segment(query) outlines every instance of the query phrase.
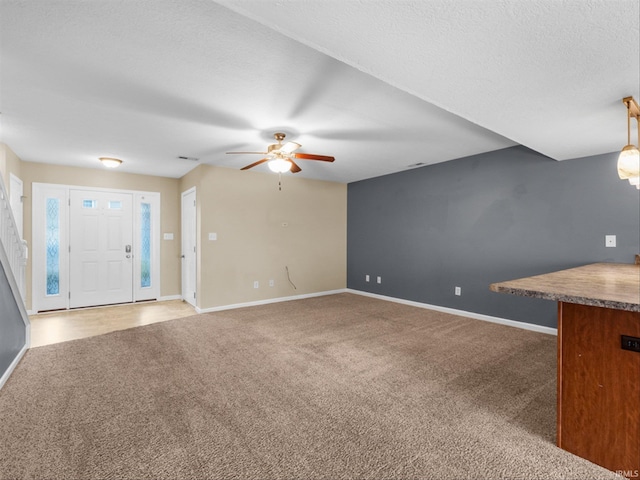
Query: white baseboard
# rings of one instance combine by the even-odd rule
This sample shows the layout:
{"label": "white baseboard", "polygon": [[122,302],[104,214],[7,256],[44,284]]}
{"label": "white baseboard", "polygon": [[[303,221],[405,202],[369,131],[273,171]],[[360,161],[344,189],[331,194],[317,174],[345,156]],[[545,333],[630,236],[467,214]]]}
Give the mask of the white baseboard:
{"label": "white baseboard", "polygon": [[170,295],[168,296],[162,296],[157,299],[157,301],[166,301],[177,300],[181,300],[183,299],[181,295]]}
{"label": "white baseboard", "polygon": [[557,329],[482,314],[429,304],[407,300],[361,291],[346,288],[336,290],[268,299],[256,301],[225,305],[221,306],[202,309],[197,306],[195,309],[197,313],[208,313],[240,308],[249,307],[322,296],[344,293],[350,293],[402,304],[441,312],[504,325],[518,328],[557,336]]}
{"label": "white baseboard", "polygon": [[464,316],[470,318],[509,326],[557,336],[557,329],[548,327],[496,317],[482,314],[445,307],[412,301],[361,291],[346,288],[346,292],[393,302],[416,307],[423,308],[455,315]]}
{"label": "white baseboard", "polygon": [[27,343],[21,350],[11,363],[8,368],[0,378],[0,390],[9,378],[12,373],[17,366],[24,355],[29,348]]}
{"label": "white baseboard", "polygon": [[304,294],[286,297],[281,297],[256,301],[212,307],[203,309],[196,307],[196,313],[208,313],[233,309],[263,305],[303,299],[330,295],[347,292],[347,289],[339,289],[337,290],[327,291]]}

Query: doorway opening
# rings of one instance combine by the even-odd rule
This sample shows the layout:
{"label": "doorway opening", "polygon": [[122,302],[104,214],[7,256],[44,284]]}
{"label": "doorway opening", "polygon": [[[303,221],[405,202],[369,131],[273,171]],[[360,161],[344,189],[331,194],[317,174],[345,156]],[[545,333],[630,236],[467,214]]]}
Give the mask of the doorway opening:
{"label": "doorway opening", "polygon": [[182,299],[197,308],[197,265],[196,261],[197,257],[197,218],[196,195],[196,188],[194,187],[182,193],[182,200],[181,204],[182,216],[182,230],[181,234],[182,242]]}

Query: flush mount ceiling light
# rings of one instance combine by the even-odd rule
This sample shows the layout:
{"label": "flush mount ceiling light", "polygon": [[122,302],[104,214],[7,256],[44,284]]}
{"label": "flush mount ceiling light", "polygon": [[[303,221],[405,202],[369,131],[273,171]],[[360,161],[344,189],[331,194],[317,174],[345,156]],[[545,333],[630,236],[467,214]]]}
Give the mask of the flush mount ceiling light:
{"label": "flush mount ceiling light", "polygon": [[102,164],[106,167],[111,168],[115,168],[121,165],[122,164],[122,160],[116,158],[108,157],[100,157],[99,159]]}
{"label": "flush mount ceiling light", "polygon": [[636,186],[637,189],[640,189],[640,152],[637,147],[631,143],[631,118],[635,118],[638,128],[638,136],[637,138],[640,144],[640,110],[636,101],[631,97],[624,97],[623,102],[627,108],[628,113],[627,118],[627,145],[622,150],[618,159],[617,167],[619,178],[628,180],[630,184]]}

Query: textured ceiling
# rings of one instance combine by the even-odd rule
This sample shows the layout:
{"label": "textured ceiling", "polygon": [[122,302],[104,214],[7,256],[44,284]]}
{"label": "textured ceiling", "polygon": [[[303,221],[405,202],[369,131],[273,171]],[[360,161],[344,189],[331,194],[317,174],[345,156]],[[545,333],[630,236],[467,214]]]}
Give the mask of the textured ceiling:
{"label": "textured ceiling", "polygon": [[620,150],[626,139],[624,96],[640,97],[639,5],[637,0],[559,1],[327,0],[288,1],[134,0],[95,0],[88,2],[64,0],[0,0],[0,136],[23,160],[99,168],[97,156],[116,156],[124,160],[121,171],[179,177],[198,164],[177,156],[197,157],[201,163],[239,168],[260,158],[252,155],[224,155],[227,150],[262,151],[277,130],[303,145],[299,151],[336,156],[336,163],[300,161],[304,177],[348,182],[399,171],[417,163],[432,164],[520,143],[558,160]]}

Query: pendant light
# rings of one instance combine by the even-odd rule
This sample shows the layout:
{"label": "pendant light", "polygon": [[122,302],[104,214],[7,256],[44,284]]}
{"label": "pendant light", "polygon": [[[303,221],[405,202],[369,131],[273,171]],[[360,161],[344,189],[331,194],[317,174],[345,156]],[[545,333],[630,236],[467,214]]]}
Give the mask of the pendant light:
{"label": "pendant light", "polygon": [[627,108],[627,145],[623,147],[618,158],[617,167],[619,178],[628,180],[630,184],[636,186],[637,189],[640,189],[640,152],[636,146],[631,143],[631,118],[635,118],[638,128],[638,138],[640,144],[640,110],[635,100],[631,97],[624,97],[623,102]]}

